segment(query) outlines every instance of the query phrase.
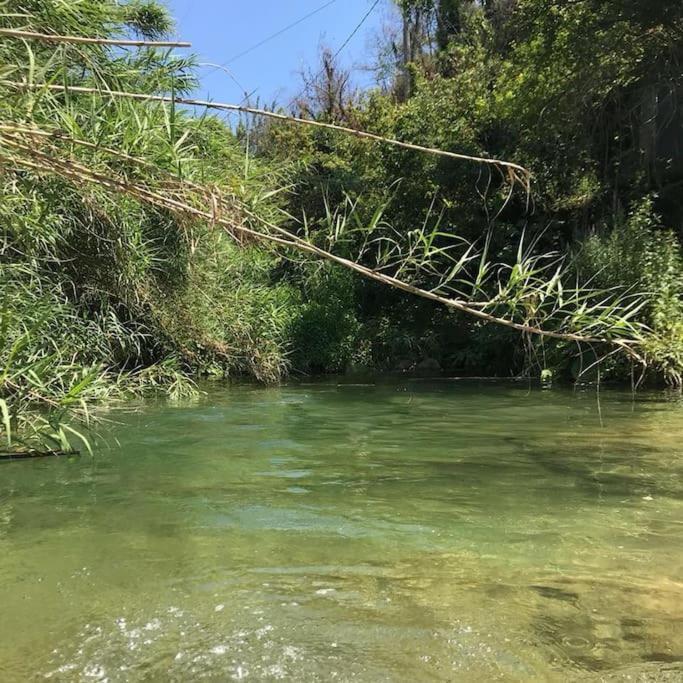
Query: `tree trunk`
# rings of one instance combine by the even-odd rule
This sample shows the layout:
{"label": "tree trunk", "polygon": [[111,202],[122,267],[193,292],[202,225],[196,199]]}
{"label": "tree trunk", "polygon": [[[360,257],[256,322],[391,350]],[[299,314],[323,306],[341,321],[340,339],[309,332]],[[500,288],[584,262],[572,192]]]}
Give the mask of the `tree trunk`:
{"label": "tree trunk", "polygon": [[412,60],[412,35],[410,13],[409,9],[403,9],[403,32],[402,55],[402,65],[401,86],[400,91],[401,101],[406,101],[411,96],[412,86],[412,80],[409,65]]}
{"label": "tree trunk", "polygon": [[646,171],[648,179],[651,179],[655,170],[656,163],[657,139],[657,125],[659,98],[656,85],[652,84],[645,87],[642,96],[641,102],[640,121],[639,140],[643,169]]}

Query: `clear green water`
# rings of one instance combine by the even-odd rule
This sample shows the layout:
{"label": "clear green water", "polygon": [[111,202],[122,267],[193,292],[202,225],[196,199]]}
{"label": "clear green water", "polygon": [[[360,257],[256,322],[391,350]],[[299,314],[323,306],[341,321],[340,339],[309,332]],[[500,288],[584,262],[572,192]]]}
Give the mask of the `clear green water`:
{"label": "clear green water", "polygon": [[0,681],[144,680],[449,681],[683,680],[683,403],[670,395],[602,392],[599,412],[595,392],[550,391],[470,382],[413,382],[378,386],[338,386],[332,383],[271,389],[237,388],[215,391],[190,406],[147,405],[115,415],[109,445],[91,457],[0,465]]}

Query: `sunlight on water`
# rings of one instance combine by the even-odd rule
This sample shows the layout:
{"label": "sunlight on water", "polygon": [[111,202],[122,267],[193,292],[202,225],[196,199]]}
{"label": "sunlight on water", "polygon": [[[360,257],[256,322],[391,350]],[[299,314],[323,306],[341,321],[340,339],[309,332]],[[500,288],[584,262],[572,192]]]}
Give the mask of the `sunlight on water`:
{"label": "sunlight on water", "polygon": [[267,389],[245,387],[215,390],[190,406],[147,405],[120,414],[96,457],[2,464],[0,474],[0,681],[263,680],[456,681],[683,680],[683,403],[674,396],[602,391],[599,412],[595,391],[551,391],[485,383],[416,381],[372,386],[316,384]]}

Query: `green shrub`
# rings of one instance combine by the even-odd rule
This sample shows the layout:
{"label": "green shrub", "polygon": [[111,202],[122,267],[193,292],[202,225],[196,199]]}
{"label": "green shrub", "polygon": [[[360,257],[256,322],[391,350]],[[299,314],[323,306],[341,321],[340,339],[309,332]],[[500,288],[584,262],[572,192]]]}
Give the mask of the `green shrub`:
{"label": "green shrub", "polygon": [[336,265],[321,264],[312,266],[312,273],[305,281],[303,287],[304,302],[292,323],[290,333],[292,348],[292,366],[295,371],[318,373],[330,372],[335,373],[343,372],[353,359],[359,340],[360,323],[357,317],[356,279],[353,273]]}
{"label": "green shrub", "polygon": [[646,304],[641,313],[642,319],[651,329],[645,344],[645,351],[654,371],[660,373],[669,382],[680,384],[683,371],[683,258],[680,245],[674,233],[662,227],[660,218],[654,213],[652,200],[647,198],[635,206],[626,219],[618,220],[610,232],[605,235],[596,234],[586,240],[578,257],[576,268],[598,288],[624,288],[626,283],[636,292],[643,294]]}

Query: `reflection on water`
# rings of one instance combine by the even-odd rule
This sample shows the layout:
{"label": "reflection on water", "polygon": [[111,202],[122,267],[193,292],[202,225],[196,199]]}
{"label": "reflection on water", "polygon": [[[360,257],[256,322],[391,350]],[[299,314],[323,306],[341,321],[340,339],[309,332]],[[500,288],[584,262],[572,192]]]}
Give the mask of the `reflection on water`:
{"label": "reflection on water", "polygon": [[330,383],[267,389],[249,388],[213,389],[193,406],[148,405],[118,416],[105,447],[92,458],[12,463],[0,467],[0,680],[241,680],[482,681],[577,680],[680,680],[683,675],[683,484],[683,404],[673,397],[602,392],[600,417],[594,392],[528,390],[523,387],[457,382],[343,386]]}

